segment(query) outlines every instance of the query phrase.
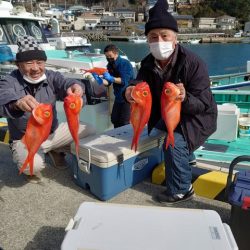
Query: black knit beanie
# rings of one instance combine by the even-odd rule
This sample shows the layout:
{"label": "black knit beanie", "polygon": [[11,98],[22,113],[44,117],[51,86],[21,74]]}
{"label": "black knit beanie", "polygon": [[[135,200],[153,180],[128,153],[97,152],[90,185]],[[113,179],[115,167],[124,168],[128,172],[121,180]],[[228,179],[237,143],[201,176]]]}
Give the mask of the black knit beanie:
{"label": "black knit beanie", "polygon": [[149,18],[146,24],[145,25],[145,35],[147,35],[151,29],[162,28],[170,29],[176,32],[178,32],[178,29],[177,22],[173,16],[167,11],[169,6],[167,0],[158,0],[154,6],[149,11]]}
{"label": "black knit beanie", "polygon": [[22,62],[34,60],[41,60],[46,61],[47,59],[46,53],[45,52],[39,45],[35,38],[31,36],[22,36],[17,39],[18,50],[16,56],[16,61],[18,62]]}

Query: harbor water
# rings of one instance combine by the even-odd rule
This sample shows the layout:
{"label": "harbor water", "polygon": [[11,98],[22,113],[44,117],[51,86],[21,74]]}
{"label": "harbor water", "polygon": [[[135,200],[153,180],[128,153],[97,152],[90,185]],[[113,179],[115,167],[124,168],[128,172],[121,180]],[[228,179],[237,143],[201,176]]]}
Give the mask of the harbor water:
{"label": "harbor water", "polygon": [[[235,44],[223,44],[220,43],[216,44],[181,44],[191,50],[201,57],[207,65],[209,74],[210,76],[226,74],[234,73],[245,72],[246,70],[247,61],[250,60],[250,44],[241,43]],[[130,42],[122,42],[114,41],[112,42],[92,42],[92,49],[100,48],[103,53],[104,47],[110,43],[117,45],[120,50],[125,54],[126,54],[131,61],[140,62],[149,52],[148,44],[146,43],[137,44]]]}

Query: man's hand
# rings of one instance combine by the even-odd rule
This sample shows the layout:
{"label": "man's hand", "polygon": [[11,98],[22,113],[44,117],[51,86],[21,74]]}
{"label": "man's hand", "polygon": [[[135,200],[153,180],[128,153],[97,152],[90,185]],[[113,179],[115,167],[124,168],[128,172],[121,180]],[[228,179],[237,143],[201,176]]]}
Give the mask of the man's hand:
{"label": "man's hand", "polygon": [[74,94],[79,96],[83,96],[85,94],[83,88],[78,84],[76,83],[74,84],[67,89],[67,95]]}
{"label": "man's hand", "polygon": [[98,74],[93,72],[92,75],[98,84],[98,85],[102,85],[103,84],[103,80]]}
{"label": "man's hand", "polygon": [[175,85],[179,88],[180,92],[179,96],[176,98],[182,102],[185,100],[186,95],[186,91],[184,87],[183,83],[179,83]]}
{"label": "man's hand", "polygon": [[109,74],[111,73],[105,72],[104,71],[103,77],[104,79],[111,83],[114,83],[115,82],[115,78],[111,75]]}
{"label": "man's hand", "polygon": [[35,107],[39,105],[39,101],[38,103],[37,100],[31,95],[27,95],[23,97],[16,101],[15,106],[15,108],[21,110],[25,112],[32,112],[32,111]]}
{"label": "man's hand", "polygon": [[126,100],[130,103],[134,103],[135,102],[131,95],[131,93],[133,89],[135,86],[130,86],[126,88],[125,95]]}

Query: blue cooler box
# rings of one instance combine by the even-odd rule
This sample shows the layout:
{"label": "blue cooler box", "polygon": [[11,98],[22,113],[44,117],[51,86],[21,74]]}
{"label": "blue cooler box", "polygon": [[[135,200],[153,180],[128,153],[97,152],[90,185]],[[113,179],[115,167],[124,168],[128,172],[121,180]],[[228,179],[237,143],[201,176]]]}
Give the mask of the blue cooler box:
{"label": "blue cooler box", "polygon": [[[148,137],[147,128],[144,129],[140,137],[138,148],[136,152],[130,149],[133,135],[132,127],[130,124],[125,126],[107,131],[101,134],[88,137],[80,140],[79,157],[79,163],[74,155],[74,159],[71,163],[73,174],[77,184],[85,189],[90,189],[90,192],[101,200],[107,200],[130,187],[140,182],[151,175],[153,168],[163,160],[162,144],[166,133],[162,131],[154,129]],[[71,148],[72,154],[75,154],[75,147],[72,143]]]}

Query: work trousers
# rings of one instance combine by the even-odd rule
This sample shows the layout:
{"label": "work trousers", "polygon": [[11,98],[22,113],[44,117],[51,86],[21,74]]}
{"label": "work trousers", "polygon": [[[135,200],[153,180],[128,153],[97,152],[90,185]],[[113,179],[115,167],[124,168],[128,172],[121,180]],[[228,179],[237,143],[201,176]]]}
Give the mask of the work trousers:
{"label": "work trousers", "polygon": [[130,104],[126,102],[122,103],[114,102],[114,103],[111,116],[111,122],[113,123],[114,127],[115,128],[116,128],[129,124],[130,118]]}
{"label": "work trousers", "polygon": [[[170,144],[166,150],[165,146],[167,135],[164,142],[163,147],[165,166],[166,181],[167,195],[181,194],[185,194],[189,191],[192,179],[192,166],[189,162],[194,160],[195,158],[194,154],[189,151],[187,143],[181,129],[180,125],[178,125],[174,132],[174,138],[175,140],[174,149]],[[166,130],[164,122],[162,120],[157,124],[156,128],[163,130]]]}

